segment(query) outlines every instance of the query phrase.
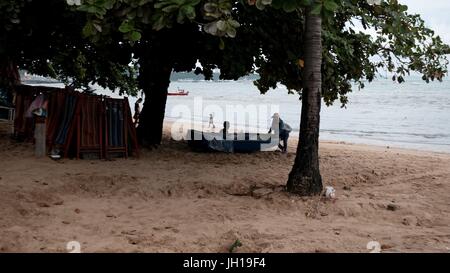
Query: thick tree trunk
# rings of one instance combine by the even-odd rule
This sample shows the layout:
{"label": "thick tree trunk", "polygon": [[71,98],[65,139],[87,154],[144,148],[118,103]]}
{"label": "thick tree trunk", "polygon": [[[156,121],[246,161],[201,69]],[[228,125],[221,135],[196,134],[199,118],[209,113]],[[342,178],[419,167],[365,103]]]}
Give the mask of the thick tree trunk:
{"label": "thick tree trunk", "polygon": [[14,62],[9,59],[5,58],[7,59],[0,59],[0,86],[9,86],[20,85],[21,81],[20,80],[20,76],[18,68],[15,64]]}
{"label": "thick tree trunk", "polygon": [[151,148],[161,144],[162,138],[164,117],[167,98],[168,87],[170,83],[170,77],[172,69],[172,65],[159,58],[151,58],[150,60],[146,60],[146,64],[141,64],[141,77],[140,82],[145,95],[145,99],[142,111],[139,117],[139,125],[137,129],[138,138],[142,147]]}
{"label": "thick tree trunk", "polygon": [[305,63],[303,79],[304,83],[304,88],[302,94],[302,107],[299,143],[297,149],[296,159],[292,170],[291,170],[287,184],[287,188],[289,192],[304,196],[308,196],[320,194],[323,190],[321,174],[319,168],[319,136],[320,120],[321,98],[321,75],[322,53],[321,27],[322,20],[320,16],[312,15],[308,9],[306,20],[304,50],[304,59]]}

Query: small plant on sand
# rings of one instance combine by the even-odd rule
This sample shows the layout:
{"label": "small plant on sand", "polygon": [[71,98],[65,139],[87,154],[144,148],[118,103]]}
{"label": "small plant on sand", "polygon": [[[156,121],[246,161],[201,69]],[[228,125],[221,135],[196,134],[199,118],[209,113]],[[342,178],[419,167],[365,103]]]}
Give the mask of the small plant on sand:
{"label": "small plant on sand", "polygon": [[234,243],[230,246],[229,251],[229,253],[233,253],[237,248],[242,246],[242,244],[239,239],[236,239]]}

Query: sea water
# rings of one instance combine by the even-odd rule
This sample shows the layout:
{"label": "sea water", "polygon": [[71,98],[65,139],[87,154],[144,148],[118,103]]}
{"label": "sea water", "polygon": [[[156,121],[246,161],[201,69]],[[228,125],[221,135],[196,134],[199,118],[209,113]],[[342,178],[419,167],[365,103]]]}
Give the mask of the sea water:
{"label": "sea water", "polygon": [[[445,152],[450,152],[450,80],[445,78],[443,82],[426,83],[419,77],[410,76],[404,84],[395,83],[390,79],[384,79],[380,78],[371,83],[367,83],[366,88],[359,90],[355,85],[353,92],[349,96],[349,102],[344,109],[338,101],[330,107],[322,104],[320,140],[324,140],[377,145]],[[235,81],[207,81],[183,79],[171,82],[169,90],[173,92],[182,89],[189,91],[189,96],[169,96],[166,108],[166,119],[172,121],[182,120],[197,123],[203,123],[207,128],[209,121],[209,114],[214,114],[214,123],[220,129],[223,120],[227,120],[227,107],[246,110],[257,108],[258,113],[257,117],[249,115],[243,120],[232,121],[232,127],[245,128],[258,128],[263,132],[269,129],[271,122],[270,117],[275,111],[280,113],[281,118],[293,128],[293,135],[297,135],[300,123],[301,103],[298,94],[289,94],[286,88],[282,86],[270,91],[262,96],[251,80],[246,79]],[[98,93],[118,97],[118,95],[94,86]],[[129,98],[132,111],[137,98]],[[180,108],[190,112],[189,116],[180,112]],[[201,109],[196,109],[200,103]]]}
{"label": "sea water", "polygon": [[[322,104],[320,140],[343,141],[353,143],[368,144],[446,152],[450,152],[450,81],[426,83],[419,77],[410,77],[406,83],[401,84],[395,83],[390,79],[378,79],[371,83],[367,83],[365,89],[359,90],[355,85],[353,92],[349,96],[349,102],[344,109],[338,100],[331,107]],[[193,109],[195,99],[201,98],[204,107],[215,105],[224,109],[228,106],[240,106],[257,105],[261,109],[266,108],[270,110],[270,106],[278,106],[280,117],[294,129],[293,134],[297,134],[300,124],[301,102],[298,94],[288,94],[286,87],[280,86],[275,90],[270,90],[266,95],[261,95],[251,80],[213,82],[181,80],[170,84],[170,90],[184,89],[190,92],[188,96],[172,96],[168,98],[166,117],[173,120],[180,118],[180,114],[173,110],[180,105],[186,105]],[[255,118],[250,117],[245,120],[246,126],[267,129],[270,125],[270,117],[272,113],[268,112],[266,116]],[[210,111],[206,111],[194,113],[191,118],[197,122],[208,123]],[[223,117],[213,119],[217,127],[222,125]]]}

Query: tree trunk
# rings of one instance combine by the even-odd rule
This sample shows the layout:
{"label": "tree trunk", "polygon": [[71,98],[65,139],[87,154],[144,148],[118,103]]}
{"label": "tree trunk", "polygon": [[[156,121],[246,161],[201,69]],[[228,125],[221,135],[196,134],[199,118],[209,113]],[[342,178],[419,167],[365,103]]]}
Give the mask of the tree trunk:
{"label": "tree trunk", "polygon": [[21,84],[19,71],[17,66],[16,66],[14,62],[7,58],[5,59],[1,59],[0,62],[0,86],[10,86],[19,85]]}
{"label": "tree trunk", "polygon": [[151,58],[141,65],[140,83],[145,95],[145,99],[142,111],[139,117],[139,125],[137,129],[138,138],[141,145],[147,148],[151,148],[161,144],[162,138],[164,117],[167,98],[168,87],[170,83],[170,77],[173,65],[159,58]]}
{"label": "tree trunk", "polygon": [[313,15],[307,10],[304,47],[304,59],[305,63],[303,76],[304,86],[302,94],[302,107],[299,142],[296,156],[293,168],[290,173],[287,185],[288,191],[303,196],[308,196],[320,194],[323,190],[322,179],[319,168],[319,136],[320,120],[321,98],[321,86],[322,42],[321,38],[322,26],[322,20],[320,15]]}

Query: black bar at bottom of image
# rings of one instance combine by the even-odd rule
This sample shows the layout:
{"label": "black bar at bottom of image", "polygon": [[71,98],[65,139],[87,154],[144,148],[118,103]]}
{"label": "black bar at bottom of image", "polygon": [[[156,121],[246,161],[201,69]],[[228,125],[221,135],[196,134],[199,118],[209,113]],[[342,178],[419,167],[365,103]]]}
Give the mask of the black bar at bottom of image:
{"label": "black bar at bottom of image", "polygon": [[83,272],[95,269],[104,270],[114,270],[114,272],[158,272],[163,270],[170,272],[287,272],[294,271],[299,272],[308,271],[312,268],[317,268],[321,270],[354,269],[360,271],[371,270],[384,270],[393,266],[393,264],[398,265],[403,269],[413,269],[418,270],[422,268],[428,271],[433,267],[446,269],[450,254],[321,254],[208,254],[102,254],[0,254],[0,264],[6,268],[9,264],[19,272],[22,267],[28,267],[34,270],[65,270]]}

